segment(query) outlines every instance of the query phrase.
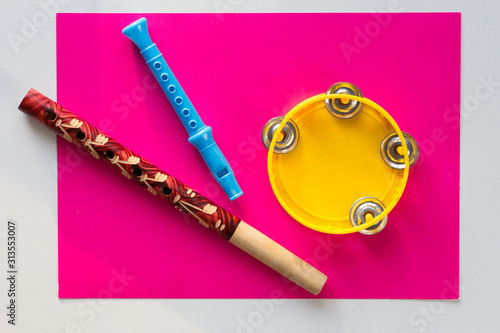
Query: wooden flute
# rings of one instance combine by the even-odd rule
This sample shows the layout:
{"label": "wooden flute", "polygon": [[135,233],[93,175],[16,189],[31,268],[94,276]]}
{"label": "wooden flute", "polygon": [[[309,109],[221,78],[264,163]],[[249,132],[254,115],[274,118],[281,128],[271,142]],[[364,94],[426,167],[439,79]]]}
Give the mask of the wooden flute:
{"label": "wooden flute", "polygon": [[44,95],[31,88],[21,103],[18,109],[31,116],[54,132],[87,151],[94,157],[103,161],[121,172],[123,176],[132,180],[145,188],[154,195],[166,201],[179,210],[193,216],[205,227],[213,230],[231,243],[265,264],[303,288],[316,295],[320,292],[326,281],[327,276],[312,266],[246,223],[176,179],[122,145]]}

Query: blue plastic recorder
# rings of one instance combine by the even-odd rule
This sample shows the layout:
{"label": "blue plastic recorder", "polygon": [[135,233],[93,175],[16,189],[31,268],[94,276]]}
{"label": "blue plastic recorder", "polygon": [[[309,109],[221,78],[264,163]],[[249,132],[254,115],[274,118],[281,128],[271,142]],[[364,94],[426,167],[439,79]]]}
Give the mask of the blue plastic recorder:
{"label": "blue plastic recorder", "polygon": [[237,182],[232,169],[218,146],[213,138],[211,127],[205,125],[171,70],[156,45],[151,40],[147,27],[147,22],[145,18],[141,18],[123,29],[123,34],[132,40],[140,49],[141,53],[165,94],[187,131],[189,135],[188,141],[198,149],[208,167],[215,178],[228,196],[231,201],[243,194]]}

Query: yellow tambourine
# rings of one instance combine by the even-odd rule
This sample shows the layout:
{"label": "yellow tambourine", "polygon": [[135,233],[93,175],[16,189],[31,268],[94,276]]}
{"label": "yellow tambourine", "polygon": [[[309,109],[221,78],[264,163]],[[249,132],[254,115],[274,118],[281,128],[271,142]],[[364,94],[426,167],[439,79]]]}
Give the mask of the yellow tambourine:
{"label": "yellow tambourine", "polygon": [[363,97],[359,89],[351,84],[342,82],[334,85],[324,94],[312,97],[298,104],[284,117],[276,117],[267,122],[262,132],[262,140],[268,151],[268,172],[273,191],[283,208],[295,219],[304,225],[318,231],[335,234],[358,232],[369,235],[377,233],[385,227],[388,213],[395,207],[403,192],[407,181],[409,169],[418,159],[418,147],[416,142],[409,134],[402,132],[391,116],[381,107],[372,101]]}

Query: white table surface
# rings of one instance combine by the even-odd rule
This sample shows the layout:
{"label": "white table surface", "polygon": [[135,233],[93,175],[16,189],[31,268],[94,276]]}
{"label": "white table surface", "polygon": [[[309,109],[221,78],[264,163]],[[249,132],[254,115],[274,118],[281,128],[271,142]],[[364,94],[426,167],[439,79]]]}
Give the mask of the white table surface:
{"label": "white table surface", "polygon": [[[496,277],[500,276],[499,254],[500,249],[497,199],[500,195],[498,171],[500,131],[497,123],[500,119],[500,22],[500,2],[491,0],[482,2],[464,1],[397,0],[347,1],[330,0],[288,1],[214,0],[206,1],[102,1],[46,0],[12,1],[2,0],[0,16],[1,45],[0,50],[0,136],[1,140],[0,179],[0,276],[6,275],[7,267],[7,219],[18,221],[18,261],[19,271],[16,326],[7,324],[7,279],[0,280],[0,332],[295,332],[500,332],[499,298],[500,292]],[[56,21],[53,12],[216,12],[222,8],[228,12],[363,12],[388,11],[395,2],[400,12],[462,11],[462,102],[468,96],[474,96],[481,77],[499,82],[488,98],[480,101],[478,107],[463,113],[461,127],[461,202],[460,207],[461,229],[460,271],[461,299],[456,301],[372,300],[283,300],[278,305],[266,300],[114,300],[106,301],[84,300],[59,300],[57,296],[57,183],[53,165],[56,160],[56,136],[27,118],[16,109],[29,88],[34,87],[48,96],[56,98]],[[31,22],[38,18],[36,30],[23,32],[24,19]],[[429,91],[438,92],[440,82],[429,82]],[[24,39],[12,44],[13,34],[20,36]]]}

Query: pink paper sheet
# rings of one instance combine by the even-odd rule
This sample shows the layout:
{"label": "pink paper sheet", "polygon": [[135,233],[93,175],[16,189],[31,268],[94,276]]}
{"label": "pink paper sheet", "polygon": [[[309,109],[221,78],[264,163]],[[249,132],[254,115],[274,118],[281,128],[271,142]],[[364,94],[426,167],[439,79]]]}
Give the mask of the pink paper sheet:
{"label": "pink paper sheet", "polygon": [[[458,299],[459,257],[459,116],[457,108],[460,102],[460,13],[392,14],[366,14],[57,14],[57,69],[58,101],[123,144],[224,207],[323,271],[329,278],[320,298],[373,298]],[[219,237],[91,157],[84,156],[63,139],[58,139],[59,195],[59,297],[64,298],[262,298],[276,297],[307,298],[312,296]],[[421,149],[420,161],[412,170],[404,196],[390,215],[387,229],[375,236],[322,234],[302,226],[283,210],[274,196],[267,177],[266,152],[260,141],[261,128],[271,117],[284,114],[300,101],[326,91],[331,84],[340,81],[353,82],[368,97],[384,107],[404,130],[416,137]],[[155,84],[137,48],[121,32],[122,28],[143,15],[147,18],[151,35],[206,123],[211,126],[219,146],[233,166],[245,195],[230,203],[209,173],[196,149],[187,142],[187,135],[160,89]],[[426,93],[439,94],[431,98]]]}

